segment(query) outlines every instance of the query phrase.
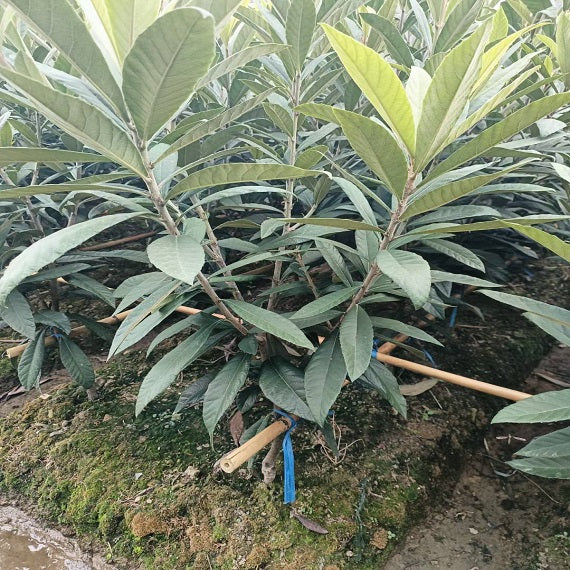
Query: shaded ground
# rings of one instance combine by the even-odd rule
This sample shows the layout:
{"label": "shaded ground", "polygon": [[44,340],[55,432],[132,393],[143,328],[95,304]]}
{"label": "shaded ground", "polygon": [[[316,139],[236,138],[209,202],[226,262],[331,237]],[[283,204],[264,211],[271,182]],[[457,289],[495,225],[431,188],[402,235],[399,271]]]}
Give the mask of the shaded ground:
{"label": "shaded ground", "polygon": [[[468,459],[453,493],[446,497],[443,504],[429,515],[426,522],[411,530],[395,554],[385,566],[386,570],[432,570],[436,568],[451,568],[455,570],[492,569],[527,570],[570,570],[570,482],[548,480],[513,472],[502,460],[510,460],[514,452],[536,436],[552,430],[553,426],[505,424],[492,426],[485,435],[484,444]],[[555,347],[523,384],[523,390],[537,392],[570,386],[570,348]]]}

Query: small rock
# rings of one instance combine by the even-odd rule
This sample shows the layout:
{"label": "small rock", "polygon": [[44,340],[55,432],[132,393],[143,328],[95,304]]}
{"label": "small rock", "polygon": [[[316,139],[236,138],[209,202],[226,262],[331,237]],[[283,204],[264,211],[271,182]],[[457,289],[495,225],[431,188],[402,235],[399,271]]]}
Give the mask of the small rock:
{"label": "small rock", "polygon": [[102,417],[102,422],[107,422],[113,419],[113,416],[109,415],[110,414],[105,414],[103,418]]}
{"label": "small rock", "polygon": [[476,529],[472,527],[471,528],[470,526],[469,531],[472,535],[476,535],[479,534],[479,531]]}

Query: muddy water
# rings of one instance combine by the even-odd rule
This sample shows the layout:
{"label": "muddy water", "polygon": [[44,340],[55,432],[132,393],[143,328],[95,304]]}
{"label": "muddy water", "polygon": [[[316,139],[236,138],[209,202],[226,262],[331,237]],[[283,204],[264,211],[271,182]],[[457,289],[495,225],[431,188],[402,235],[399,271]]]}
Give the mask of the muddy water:
{"label": "muddy water", "polygon": [[59,532],[44,528],[36,521],[32,519],[20,510],[10,507],[0,507],[0,570],[113,570],[111,566],[107,565],[100,557],[88,555],[80,550],[76,542],[65,537]]}

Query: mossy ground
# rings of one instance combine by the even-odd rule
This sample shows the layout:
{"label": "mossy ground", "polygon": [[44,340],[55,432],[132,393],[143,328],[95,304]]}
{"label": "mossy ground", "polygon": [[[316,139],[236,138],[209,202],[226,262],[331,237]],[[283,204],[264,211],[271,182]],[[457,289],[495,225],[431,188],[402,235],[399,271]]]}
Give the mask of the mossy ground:
{"label": "mossy ground", "polygon": [[[244,469],[230,476],[212,473],[214,462],[233,445],[225,426],[217,433],[212,450],[198,410],[185,411],[177,422],[170,418],[179,385],[151,405],[139,418],[134,419],[134,402],[140,381],[149,366],[142,352],[133,351],[98,370],[102,399],[89,402],[81,389],[70,385],[0,421],[0,491],[31,498],[46,518],[72,527],[79,535],[93,537],[108,546],[109,559],[132,567],[164,570],[256,568],[293,569],[378,568],[412,523],[422,516],[430,502],[453,483],[464,455],[497,406],[490,398],[439,384],[433,391],[411,399],[407,423],[398,417],[378,396],[353,387],[345,391],[336,406],[335,418],[342,431],[342,444],[349,445],[343,460],[335,463],[325,456],[315,431],[306,426],[293,433],[297,466],[297,513],[318,522],[330,531],[325,536],[313,533],[291,517],[291,507],[282,504],[280,477],[272,487],[262,484],[257,467],[251,472]],[[515,313],[487,300],[483,301],[491,329],[455,329],[445,349],[433,352],[444,368],[511,386],[538,361],[549,345],[543,334]],[[472,342],[479,333],[481,342]],[[500,338],[500,358],[496,353]]]}

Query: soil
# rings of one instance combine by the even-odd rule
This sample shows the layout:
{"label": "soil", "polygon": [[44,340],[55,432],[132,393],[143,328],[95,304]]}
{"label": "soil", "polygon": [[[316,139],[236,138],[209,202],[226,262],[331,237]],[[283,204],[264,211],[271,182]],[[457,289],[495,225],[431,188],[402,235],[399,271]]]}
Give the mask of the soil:
{"label": "soil", "polygon": [[[492,426],[486,433],[478,450],[468,459],[455,488],[442,504],[427,516],[427,522],[412,530],[386,565],[384,570],[433,570],[437,568],[451,568],[455,570],[503,570],[570,570],[570,531],[569,516],[570,482],[529,477],[519,472],[513,472],[504,462],[532,438],[552,430],[552,426],[504,424]],[[523,390],[536,393],[561,387],[570,387],[570,348],[556,347],[539,365],[523,384]]]}

